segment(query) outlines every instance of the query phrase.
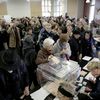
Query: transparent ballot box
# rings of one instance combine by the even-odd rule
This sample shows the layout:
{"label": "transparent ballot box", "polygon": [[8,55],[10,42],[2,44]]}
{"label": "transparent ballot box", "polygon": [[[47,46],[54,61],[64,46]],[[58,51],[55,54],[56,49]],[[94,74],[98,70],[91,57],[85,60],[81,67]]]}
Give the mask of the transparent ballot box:
{"label": "transparent ballot box", "polygon": [[74,61],[70,60],[69,61],[65,60],[67,61],[59,60],[61,61],[57,64],[46,63],[44,64],[39,65],[37,69],[37,75],[38,81],[40,85],[44,85],[45,83],[49,81],[62,80],[73,81],[77,80],[78,76],[79,78],[80,72],[80,68],[78,63]]}

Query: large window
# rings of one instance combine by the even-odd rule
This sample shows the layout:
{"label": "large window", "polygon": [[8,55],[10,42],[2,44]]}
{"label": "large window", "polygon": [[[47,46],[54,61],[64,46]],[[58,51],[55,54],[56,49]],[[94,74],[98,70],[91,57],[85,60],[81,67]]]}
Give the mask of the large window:
{"label": "large window", "polygon": [[64,5],[63,0],[54,0],[54,16],[58,16],[62,15],[64,9]]}
{"label": "large window", "polygon": [[64,10],[64,5],[63,1],[65,0],[42,0],[42,16],[47,16],[45,17],[50,16],[51,16],[51,14],[54,16],[58,16],[62,15],[62,14]]}
{"label": "large window", "polygon": [[42,16],[47,16],[45,17],[50,16],[51,10],[51,0],[42,0]]}
{"label": "large window", "polygon": [[89,23],[91,23],[91,22],[94,18],[95,6],[95,0],[91,0],[90,8],[89,19]]}

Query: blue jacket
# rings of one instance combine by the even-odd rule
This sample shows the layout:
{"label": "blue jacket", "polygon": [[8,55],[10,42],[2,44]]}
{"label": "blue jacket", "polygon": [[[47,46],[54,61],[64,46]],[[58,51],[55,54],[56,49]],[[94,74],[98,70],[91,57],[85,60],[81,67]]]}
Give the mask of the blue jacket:
{"label": "blue jacket", "polygon": [[[56,35],[55,36],[53,32],[48,33],[50,32],[48,32],[43,28],[40,32],[38,39],[38,42],[41,48],[43,44],[43,42],[46,38],[50,37],[55,41],[57,41],[58,37]],[[56,38],[57,38],[57,39],[56,40]]]}

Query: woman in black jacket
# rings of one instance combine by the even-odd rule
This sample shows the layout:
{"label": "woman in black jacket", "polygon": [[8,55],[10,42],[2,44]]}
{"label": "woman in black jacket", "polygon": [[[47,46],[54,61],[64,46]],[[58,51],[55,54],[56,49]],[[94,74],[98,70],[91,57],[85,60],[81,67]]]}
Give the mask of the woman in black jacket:
{"label": "woman in black jacket", "polygon": [[81,42],[82,52],[82,57],[87,56],[93,57],[91,56],[93,55],[92,48],[93,42],[92,33],[90,31],[86,31],[84,35],[84,37]]}
{"label": "woman in black jacket", "polygon": [[73,35],[69,41],[70,46],[71,50],[71,55],[70,59],[75,61],[79,61],[79,57],[81,50],[81,45],[80,36],[80,32],[78,30],[74,30]]}

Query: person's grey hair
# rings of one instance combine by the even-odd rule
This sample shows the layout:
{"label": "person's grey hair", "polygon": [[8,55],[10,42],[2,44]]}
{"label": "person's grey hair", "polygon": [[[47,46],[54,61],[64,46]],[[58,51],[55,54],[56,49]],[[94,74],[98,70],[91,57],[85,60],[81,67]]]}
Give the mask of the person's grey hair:
{"label": "person's grey hair", "polygon": [[47,49],[45,48],[52,46],[54,44],[54,40],[53,39],[49,37],[50,38],[46,38],[43,42],[43,48]]}
{"label": "person's grey hair", "polygon": [[91,71],[94,69],[100,69],[100,61],[94,61],[90,62],[87,66],[87,68],[90,72]]}

